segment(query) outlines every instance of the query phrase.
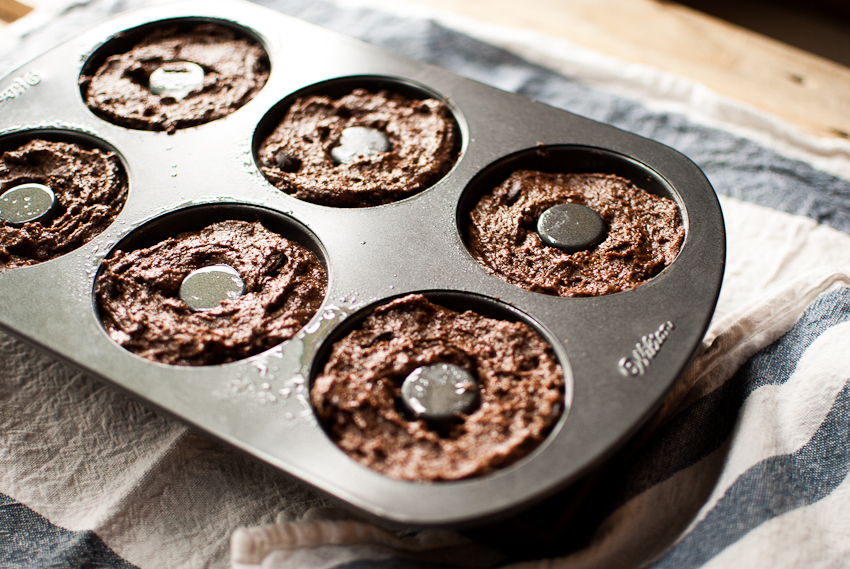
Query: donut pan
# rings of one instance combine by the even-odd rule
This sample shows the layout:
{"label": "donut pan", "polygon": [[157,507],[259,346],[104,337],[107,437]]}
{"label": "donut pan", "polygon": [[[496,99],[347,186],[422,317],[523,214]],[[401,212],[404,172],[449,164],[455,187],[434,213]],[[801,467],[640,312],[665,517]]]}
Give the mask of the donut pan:
{"label": "donut pan", "polygon": [[[0,327],[64,361],[366,513],[394,522],[422,526],[477,524],[516,512],[561,490],[602,464],[653,414],[690,361],[708,326],[719,292],[725,257],[724,226],[716,195],[702,172],[686,157],[660,143],[419,63],[249,3],[222,1],[172,4],[123,14],[33,60],[0,81],[0,151],[36,137],[71,140],[115,150],[126,168],[130,194],[115,222],[81,248],[50,261],[0,272]],[[309,399],[309,385],[333,341],[376,306],[411,292],[420,292],[441,305],[529,323],[551,344],[565,371],[565,412],[545,441],[525,458],[492,474],[456,482],[417,483],[394,480],[360,465],[339,450],[318,423]],[[328,290],[322,307],[296,337],[255,356],[227,364],[195,367],[158,364],[129,353],[110,339],[101,323],[92,292],[100,263],[118,243],[138,243],[229,218],[261,219],[269,228],[314,250],[328,272]],[[619,174],[646,190],[675,200],[681,212],[687,236],[677,258],[664,271],[634,290],[599,297],[561,298],[522,290],[487,273],[469,253],[463,238],[468,211],[480,195],[516,168]],[[300,201],[276,189],[261,174],[255,156],[261,137],[288,96],[324,83],[418,91],[445,100],[455,115],[461,138],[460,159],[441,181],[410,198],[378,207],[336,208]],[[170,134],[124,128],[100,119],[83,104],[78,80],[85,63],[111,40],[137,28],[176,18],[220,22],[258,40],[269,54],[270,79],[254,99],[227,117]]]}

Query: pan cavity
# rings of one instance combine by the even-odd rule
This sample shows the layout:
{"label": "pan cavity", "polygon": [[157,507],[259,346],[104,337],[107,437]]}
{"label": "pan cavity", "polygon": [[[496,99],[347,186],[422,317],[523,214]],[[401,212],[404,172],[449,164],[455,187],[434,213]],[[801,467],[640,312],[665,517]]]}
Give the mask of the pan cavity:
{"label": "pan cavity", "polygon": [[487,272],[513,285],[533,292],[564,297],[602,296],[631,290],[655,278],[674,262],[685,241],[686,229],[680,198],[668,183],[650,168],[625,156],[595,148],[575,146],[548,146],[526,150],[507,157],[487,167],[469,183],[462,196],[458,210],[459,230],[470,253]]}
{"label": "pan cavity", "polygon": [[439,183],[452,169],[459,159],[462,137],[458,114],[443,97],[423,86],[390,77],[361,76],[337,79],[313,85],[290,95],[273,108],[259,124],[254,141],[255,158],[261,172],[272,185],[298,199],[331,207],[366,207],[383,205],[411,197]]}
{"label": "pan cavity", "polygon": [[102,263],[94,288],[95,301],[103,327],[111,338],[124,349],[149,360],[165,364],[193,366],[223,364],[258,354],[292,338],[310,321],[324,301],[327,287],[327,271],[323,250],[314,236],[299,223],[282,214],[254,206],[217,204],[190,208],[170,213],[143,226],[118,243]]}

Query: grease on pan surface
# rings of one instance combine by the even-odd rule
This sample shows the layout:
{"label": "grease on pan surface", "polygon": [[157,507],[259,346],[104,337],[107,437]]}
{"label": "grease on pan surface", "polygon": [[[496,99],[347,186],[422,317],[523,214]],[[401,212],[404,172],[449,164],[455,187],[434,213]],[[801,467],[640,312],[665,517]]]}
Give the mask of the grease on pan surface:
{"label": "grease on pan surface", "polygon": [[[310,96],[296,99],[281,122],[262,144],[259,151],[260,169],[277,188],[302,200],[335,207],[364,207],[390,203],[418,193],[440,180],[452,167],[457,159],[459,135],[453,118],[446,105],[435,99],[412,99],[384,90],[374,94],[362,89],[357,89],[338,99],[325,96]],[[339,145],[345,129],[354,126],[371,128],[384,133],[389,140],[390,151],[357,156],[351,162],[336,164],[330,151]]]}
{"label": "grease on pan surface", "polygon": [[[189,365],[219,364],[244,358],[265,350],[293,337],[310,319],[322,303],[326,289],[326,276],[317,258],[308,250],[266,229],[260,222],[226,221],[210,225],[200,231],[183,233],[147,248],[127,252],[117,251],[103,262],[103,268],[96,282],[95,290],[103,323],[111,338],[126,349],[148,359],[166,364]],[[214,264],[225,264],[235,268],[244,282],[246,291],[242,296],[224,301],[213,310],[194,313],[178,295],[182,280],[194,270]]]}
{"label": "grease on pan surface", "polygon": [[[472,254],[487,271],[512,284],[531,291],[565,297],[598,296],[633,289],[651,278],[673,262],[684,240],[684,230],[678,208],[673,201],[646,192],[624,178],[607,174],[566,174],[519,170],[513,173],[490,193],[483,196],[470,213],[467,240]],[[584,251],[569,254],[543,243],[535,230],[538,217],[550,207],[563,203],[576,203],[590,207],[601,216],[607,227],[607,236],[601,243]]]}
{"label": "grease on pan surface", "polygon": [[[310,394],[318,415],[333,440],[351,458],[393,478],[417,481],[454,480],[483,475],[518,461],[542,442],[561,414],[564,404],[564,373],[549,345],[525,323],[491,319],[470,311],[460,313],[432,303],[420,295],[410,295],[376,308],[360,327],[336,342],[322,373],[315,380]],[[433,429],[424,421],[407,418],[399,405],[402,380],[419,366],[447,362],[464,368],[475,377],[480,389],[481,406],[443,433]]]}
{"label": "grease on pan surface", "polygon": [[[250,101],[266,83],[269,75],[269,61],[264,49],[254,41],[238,36],[231,28],[204,22],[188,29],[182,26],[165,25],[149,34],[127,52],[112,55],[90,76],[82,76],[80,80],[86,104],[99,116],[112,123],[134,129],[175,132],[175,130],[205,123],[227,116]],[[150,87],[150,76],[162,66],[187,62],[200,66],[204,73],[202,82],[188,92],[176,95],[168,93],[154,94]]]}
{"label": "grease on pan surface", "polygon": [[22,184],[39,183],[51,189],[55,197],[54,211],[42,219],[25,223],[18,227],[4,221],[0,222],[0,268],[12,268],[41,263],[79,248],[104,230],[115,219],[125,202],[128,189],[127,178],[115,153],[85,148],[77,144],[34,139],[14,150],[0,154],[0,191],[4,192]]}

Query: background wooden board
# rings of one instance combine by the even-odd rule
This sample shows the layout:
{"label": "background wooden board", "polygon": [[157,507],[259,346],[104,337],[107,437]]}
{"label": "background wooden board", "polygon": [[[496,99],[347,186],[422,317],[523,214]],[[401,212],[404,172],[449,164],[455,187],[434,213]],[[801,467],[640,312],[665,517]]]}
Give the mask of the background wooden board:
{"label": "background wooden board", "polygon": [[16,0],[0,0],[0,27],[16,20],[26,15],[33,9],[31,6],[21,3]]}
{"label": "background wooden board", "polygon": [[522,3],[511,0],[408,0],[414,2],[495,24],[535,31],[561,38],[625,60],[644,63],[697,80],[718,93],[740,100],[782,118],[810,133],[831,138],[850,138],[850,68],[672,2],[657,0],[528,0]]}

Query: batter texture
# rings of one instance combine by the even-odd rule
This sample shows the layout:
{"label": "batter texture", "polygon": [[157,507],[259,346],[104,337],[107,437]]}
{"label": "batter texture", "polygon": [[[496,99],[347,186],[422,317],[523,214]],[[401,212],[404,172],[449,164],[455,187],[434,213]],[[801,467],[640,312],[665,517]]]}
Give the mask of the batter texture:
{"label": "batter texture", "polygon": [[[419,192],[434,184],[451,169],[457,158],[457,135],[455,123],[446,105],[435,99],[416,100],[386,91],[371,93],[362,89],[356,89],[351,93],[336,100],[325,96],[313,96],[296,99],[281,122],[260,147],[259,160],[262,172],[277,188],[299,199],[319,204],[338,207],[367,207],[394,202]],[[353,126],[372,128],[383,132],[390,141],[391,150],[369,156],[361,155],[348,163],[334,164],[330,150],[339,145],[343,130]]]}
{"label": "batter texture", "polygon": [[[240,37],[232,30],[224,26],[208,23],[199,25],[187,30],[173,26],[160,28],[148,35],[129,51],[108,57],[92,76],[81,76],[80,80],[86,103],[97,115],[112,123],[134,129],[172,132],[176,130],[209,122],[228,115],[251,100],[265,84],[269,75],[269,62],[265,51],[256,42]],[[166,94],[156,95],[149,90],[149,77],[161,65],[176,62],[190,62],[201,66],[205,73],[203,83],[180,100]]]}
{"label": "batter texture", "polygon": [[[622,177],[605,174],[565,174],[520,170],[514,172],[490,193],[482,197],[470,214],[467,238],[471,253],[487,271],[514,285],[536,292],[566,297],[597,296],[633,289],[659,273],[675,259],[684,240],[684,230],[678,208],[673,201],[648,193]],[[536,231],[537,218],[547,209],[560,203],[577,203],[591,208],[601,216],[607,227],[607,238],[588,250],[569,254],[543,243]]]}
{"label": "batter texture", "polygon": [[[210,225],[200,231],[183,233],[147,248],[126,252],[120,250],[105,260],[95,288],[102,321],[111,338],[126,349],[152,361],[180,365],[203,365],[224,363],[241,359],[263,351],[293,337],[314,314],[322,303],[326,288],[325,272],[315,255],[306,249],[264,228],[260,222],[226,221]],[[204,312],[193,312],[179,297],[179,288],[184,278],[195,269],[214,264],[226,264],[237,270],[245,284],[246,293],[239,298],[223,301],[217,308]]]}
{"label": "batter texture", "polygon": [[0,193],[25,183],[38,183],[49,187],[55,195],[55,213],[40,220],[25,223],[18,228],[0,220],[0,268],[5,269],[37,264],[78,249],[109,226],[125,203],[128,187],[126,175],[116,154],[96,149],[87,149],[73,143],[57,142],[35,139],[16,149],[0,154]]}
{"label": "batter texture", "polygon": [[[336,343],[322,373],[315,380],[310,394],[317,413],[333,440],[351,458],[393,478],[415,481],[455,480],[483,475],[520,460],[539,444],[557,421],[564,407],[564,374],[549,345],[525,323],[494,320],[470,311],[459,313],[432,303],[420,295],[409,295],[375,309],[361,326]],[[481,406],[443,433],[429,427],[427,422],[406,417],[400,404],[402,380],[418,367],[436,363],[450,363],[463,367],[475,377],[480,387]]]}

